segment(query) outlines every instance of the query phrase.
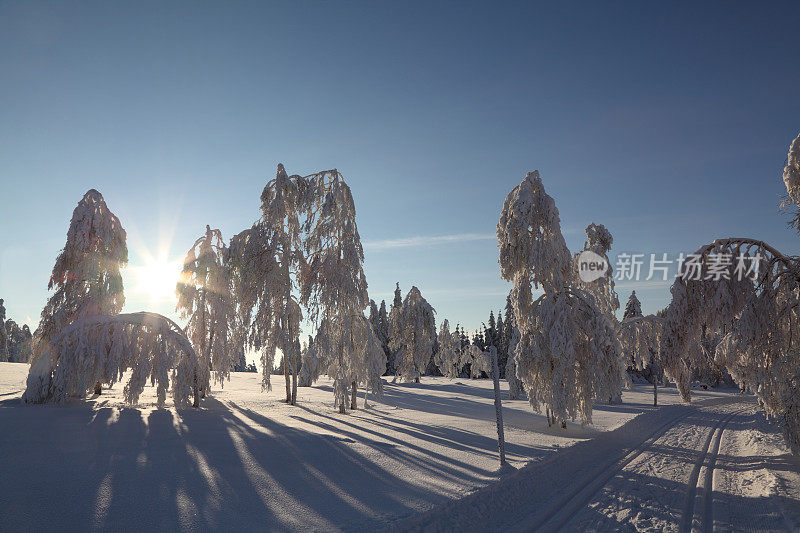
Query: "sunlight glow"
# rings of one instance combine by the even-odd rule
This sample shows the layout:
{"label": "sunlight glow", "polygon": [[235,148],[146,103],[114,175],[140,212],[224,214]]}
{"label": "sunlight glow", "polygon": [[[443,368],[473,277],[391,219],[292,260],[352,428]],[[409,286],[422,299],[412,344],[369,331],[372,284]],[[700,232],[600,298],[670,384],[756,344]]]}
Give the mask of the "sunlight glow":
{"label": "sunlight glow", "polygon": [[171,301],[175,300],[175,290],[181,269],[181,262],[176,260],[170,261],[164,256],[149,258],[143,266],[135,267],[138,289],[139,293],[147,295],[152,303]]}

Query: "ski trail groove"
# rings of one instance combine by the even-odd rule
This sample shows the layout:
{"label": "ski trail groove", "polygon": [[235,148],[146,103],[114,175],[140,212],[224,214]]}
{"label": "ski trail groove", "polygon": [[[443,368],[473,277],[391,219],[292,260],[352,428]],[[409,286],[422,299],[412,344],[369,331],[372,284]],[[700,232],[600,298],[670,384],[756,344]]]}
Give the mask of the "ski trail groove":
{"label": "ski trail groove", "polygon": [[530,531],[534,530],[549,531],[559,531],[574,516],[590,502],[593,496],[627,465],[641,454],[672,427],[679,422],[696,413],[696,411],[689,411],[670,418],[658,426],[643,439],[626,453],[621,454],[589,476],[584,483],[579,484],[578,488],[562,497],[552,504],[546,513],[535,515],[532,519],[515,525],[512,531]]}
{"label": "ski trail groove", "polygon": [[[727,425],[733,417],[747,409],[741,408],[718,418],[713,428],[710,430],[699,457],[694,466],[687,484],[687,496],[681,521],[680,532],[698,531],[709,532],[713,531],[713,479],[714,469],[720,446],[722,435]],[[698,484],[700,480],[700,473],[705,468],[702,486],[702,493],[698,493]]]}

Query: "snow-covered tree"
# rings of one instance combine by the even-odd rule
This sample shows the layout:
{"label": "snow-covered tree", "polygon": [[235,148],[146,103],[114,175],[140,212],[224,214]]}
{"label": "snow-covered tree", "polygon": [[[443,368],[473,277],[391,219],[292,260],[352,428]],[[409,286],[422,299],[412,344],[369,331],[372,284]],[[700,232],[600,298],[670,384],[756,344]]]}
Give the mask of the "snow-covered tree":
{"label": "snow-covered tree", "polygon": [[510,297],[506,296],[505,317],[503,323],[503,327],[501,333],[501,348],[500,369],[502,377],[509,378],[509,373],[508,366],[513,358],[513,350],[511,346],[515,327],[516,329],[513,311],[513,307],[511,303]]}
{"label": "snow-covered tree", "polygon": [[279,349],[285,358],[283,367],[286,389],[286,403],[296,403],[297,369],[299,362],[298,348],[302,313],[301,308],[293,293],[298,286],[299,269],[304,262],[301,238],[301,219],[307,205],[307,179],[296,175],[288,176],[282,164],[279,163],[275,179],[268,182],[261,194],[261,216],[251,228],[238,234],[230,240],[229,262],[238,281],[234,281],[234,291],[240,310],[242,326],[248,331],[244,338],[249,346],[261,352],[262,368],[262,388],[271,388],[270,377],[276,353]]}
{"label": "snow-covered tree", "polygon": [[783,179],[787,192],[787,196],[782,203],[782,207],[788,208],[792,206],[794,210],[792,223],[795,228],[800,230],[800,134],[799,134],[790,145],[786,164],[783,170]]}
{"label": "snow-covered tree", "polygon": [[417,286],[412,287],[396,313],[393,307],[390,326],[391,348],[395,351],[398,375],[406,381],[418,382],[428,363],[432,353],[436,336],[434,310],[421,294]]}
{"label": "snow-covered tree", "polygon": [[634,290],[631,294],[626,304],[625,309],[623,315],[623,319],[643,316],[641,308],[641,304]]}
{"label": "snow-covered tree", "polygon": [[126,402],[135,406],[148,380],[156,387],[157,403],[160,408],[164,405],[167,391],[171,389],[175,406],[180,408],[199,403],[199,392],[197,386],[198,360],[191,344],[178,326],[166,317],[152,313],[139,313],[108,315],[88,315],[73,322],[52,338],[45,349],[31,366],[22,400],[26,403],[64,402],[72,397],[84,398],[96,383],[112,384],[120,380],[126,371],[132,370],[131,377],[123,391]]}
{"label": "snow-covered tree", "polygon": [[[725,327],[730,328],[737,315],[745,306],[755,291],[755,285],[750,278],[736,274],[737,265],[752,264],[749,260],[732,260],[728,265],[721,269],[719,279],[706,279],[709,265],[722,257],[739,258],[753,257],[750,252],[764,258],[770,248],[764,243],[748,239],[722,239],[703,247],[694,254],[692,264],[683,264],[681,275],[677,277],[671,288],[672,300],[664,313],[660,348],[661,364],[667,376],[674,380],[684,401],[689,402],[691,397],[690,388],[691,375],[690,356],[700,349],[700,341],[704,325],[715,331],[720,331]],[[703,274],[697,277],[692,273],[696,267]]]}
{"label": "snow-covered tree", "polygon": [[261,203],[262,217],[258,222],[275,255],[275,270],[270,277],[280,285],[273,290],[271,325],[271,331],[274,339],[266,341],[272,351],[276,348],[282,352],[284,361],[283,367],[286,389],[286,402],[294,405],[296,400],[297,374],[299,355],[296,348],[299,342],[301,310],[292,293],[296,286],[295,282],[300,265],[304,262],[300,236],[300,221],[306,200],[305,191],[307,180],[296,175],[287,176],[283,165],[279,163],[275,179],[268,182],[261,195]]}
{"label": "snow-covered tree", "polygon": [[615,291],[615,282],[608,254],[613,243],[613,235],[601,224],[591,223],[585,230],[587,238],[584,244],[584,251],[588,250],[604,258],[608,267],[603,276],[596,280],[589,282],[582,281],[578,275],[577,261],[579,254],[575,254],[575,274],[574,283],[576,287],[583,290],[591,295],[597,308],[609,318],[612,322],[616,322],[616,311],[620,308],[618,297]]}
{"label": "snow-covered tree", "polygon": [[34,334],[32,353],[33,360],[50,349],[49,344],[67,325],[81,318],[93,315],[119,314],[124,304],[123,285],[120,269],[127,263],[128,257],[126,242],[126,233],[119,220],[110,210],[99,192],[91,188],[83,197],[73,212],[65,246],[58,256],[51,274],[47,290],[55,290],[42,311],[39,325]]}
{"label": "snow-covered tree", "polygon": [[491,371],[491,362],[489,358],[489,351],[482,350],[479,346],[472,344],[462,353],[461,366],[469,366],[470,377],[473,379],[480,378],[483,373],[489,374]]}
{"label": "snow-covered tree", "polygon": [[315,344],[328,374],[334,381],[335,406],[344,414],[349,388],[351,410],[356,408],[357,386],[362,385],[378,396],[382,394],[382,381],[380,377],[386,370],[386,358],[379,341],[368,320],[363,313],[368,304],[367,284],[363,269],[364,254],[357,227],[355,207],[350,189],[339,172],[334,169],[306,177],[306,238],[304,244],[305,255],[302,262],[300,290],[302,304],[308,306],[312,322],[321,324]]}
{"label": "snow-covered tree", "polygon": [[[524,385],[529,401],[535,410],[545,409],[549,423],[560,420],[580,418],[582,423],[591,422],[592,398],[614,398],[622,388],[622,370],[618,343],[612,321],[598,308],[593,296],[573,286],[575,278],[572,258],[561,232],[559,214],[554,201],[544,190],[538,171],[529,173],[506,197],[497,230],[502,278],[515,283],[510,296],[520,337],[515,350],[516,373]],[[534,301],[532,290],[541,287],[545,294]]]}
{"label": "snow-covered tree", "polygon": [[210,370],[214,371],[216,380],[222,387],[234,363],[232,357],[236,350],[231,342],[231,326],[235,318],[235,306],[233,301],[231,276],[225,261],[227,250],[220,231],[206,226],[205,234],[197,240],[187,253],[176,289],[177,300],[176,309],[182,319],[189,319],[185,331],[199,357],[200,365],[198,374],[200,395],[204,397],[210,389],[211,381]]}
{"label": "snow-covered tree", "polygon": [[237,331],[233,337],[236,342],[259,352],[262,372],[262,389],[271,390],[270,378],[278,342],[283,337],[277,329],[275,317],[280,312],[275,310],[276,302],[280,303],[284,294],[283,283],[271,244],[266,233],[261,225],[255,223],[252,228],[235,235],[230,240],[226,262],[232,268],[234,300],[237,304]]}
{"label": "snow-covered tree", "polygon": [[5,362],[10,360],[9,352],[9,334],[6,328],[6,310],[4,306],[4,300],[0,298],[0,362]]}
{"label": "snow-covered tree", "polygon": [[[685,297],[671,304],[667,315],[687,316],[682,302],[691,302],[699,307],[698,317],[714,331],[728,331],[715,349],[715,363],[726,368],[738,384],[756,393],[761,404],[769,414],[782,419],[788,443],[795,454],[800,454],[800,353],[796,340],[800,334],[800,306],[797,295],[800,288],[800,268],[795,258],[789,258],[762,242],[748,239],[728,239],[717,241],[697,252],[707,259],[713,251],[748,252],[761,258],[756,282],[732,283],[708,280],[694,286],[691,282],[683,282]],[[681,334],[675,344],[696,349],[702,333],[701,325],[691,329],[679,330]],[[686,362],[691,354],[688,349],[682,355]]]}
{"label": "snow-covered tree", "polygon": [[10,319],[5,322],[6,329],[8,336],[8,360],[12,362],[27,362],[30,355],[30,344],[32,335],[28,326],[24,325],[20,328],[18,324]]}
{"label": "snow-covered tree", "polygon": [[391,352],[389,348],[388,319],[385,302],[382,299],[380,309],[374,301],[375,300],[370,300],[370,313],[369,318],[370,322],[388,361],[388,358]]}
{"label": "snow-covered tree", "polygon": [[392,338],[391,324],[395,316],[399,314],[402,307],[403,300],[401,290],[399,286],[399,282],[396,282],[396,287],[394,291],[393,301],[390,307],[387,325],[389,352],[387,355],[387,374],[397,377],[398,373],[399,359],[398,361],[396,349],[391,347],[395,344]]}
{"label": "snow-covered tree", "polygon": [[435,362],[443,376],[450,378],[458,377],[462,366],[460,352],[461,354],[460,338],[450,331],[449,321],[446,318],[441,324],[438,336],[438,349],[434,357]]}
{"label": "snow-covered tree", "polygon": [[505,321],[503,317],[502,311],[498,311],[498,313],[495,337],[495,343],[498,353],[498,359],[499,377],[502,378],[505,376],[505,369],[507,362],[508,355],[504,337],[505,329]]}
{"label": "snow-covered tree", "polygon": [[301,366],[298,377],[299,386],[308,387],[314,383],[324,371],[322,367],[322,362],[317,353],[317,349],[314,343],[314,339],[309,335],[307,343],[303,347],[301,351]]}
{"label": "snow-covered tree", "polygon": [[650,377],[654,386],[654,405],[657,405],[657,391],[658,383],[662,377],[659,360],[663,319],[655,315],[641,316],[634,315],[623,319],[618,328],[618,336],[623,353],[633,368],[640,372],[649,369]]}
{"label": "snow-covered tree", "polygon": [[511,338],[508,345],[509,355],[506,370],[506,378],[509,388],[509,398],[515,400],[520,398],[524,390],[524,386],[517,374],[516,363],[516,359],[513,355],[520,338],[519,330],[514,326],[513,326]]}
{"label": "snow-covered tree", "polygon": [[[381,367],[381,360],[372,349],[375,333],[362,313],[368,304],[367,285],[363,270],[363,252],[355,220],[355,208],[350,190],[340,173],[336,169],[305,176],[287,176],[283,165],[279,165],[276,179],[268,183],[262,195],[262,217],[254,225],[231,239],[229,256],[234,275],[234,289],[248,346],[261,351],[264,387],[269,388],[269,373],[273,366],[276,350],[283,352],[288,401],[293,404],[296,399],[297,373],[300,362],[299,324],[302,317],[301,304],[307,308],[311,322],[318,327],[314,353],[327,373],[334,378],[335,403],[343,413],[348,390],[352,390],[352,398],[359,383],[371,388],[380,395],[382,382],[369,373]],[[299,302],[295,297],[295,289],[299,291]],[[291,388],[288,373],[292,373]]]}

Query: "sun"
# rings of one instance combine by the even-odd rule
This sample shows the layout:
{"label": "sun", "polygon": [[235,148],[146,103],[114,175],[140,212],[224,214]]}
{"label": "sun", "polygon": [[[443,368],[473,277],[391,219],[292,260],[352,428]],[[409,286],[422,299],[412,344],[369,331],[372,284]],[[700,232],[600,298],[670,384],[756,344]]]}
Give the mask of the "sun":
{"label": "sun", "polygon": [[148,258],[143,265],[137,268],[137,280],[139,292],[148,295],[152,303],[171,301],[175,299],[175,290],[181,269],[181,265],[179,261],[170,261],[164,256]]}

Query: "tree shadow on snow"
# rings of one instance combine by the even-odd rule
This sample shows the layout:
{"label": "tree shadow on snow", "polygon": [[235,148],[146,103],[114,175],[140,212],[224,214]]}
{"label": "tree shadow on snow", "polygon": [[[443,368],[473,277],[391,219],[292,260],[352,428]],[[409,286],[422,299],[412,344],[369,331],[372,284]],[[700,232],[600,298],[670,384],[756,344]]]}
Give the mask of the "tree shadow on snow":
{"label": "tree shadow on snow", "polygon": [[[249,409],[207,398],[200,410],[143,409],[82,406],[21,406],[18,399],[1,402],[0,425],[2,436],[3,473],[0,477],[0,503],[4,516],[3,528],[91,530],[103,529],[164,530],[194,529],[271,530],[358,528],[387,523],[392,517],[414,513],[456,494],[453,488],[430,486],[408,475],[404,465],[429,473],[431,477],[481,483],[493,474],[439,453],[430,453],[420,446],[411,451],[374,429],[365,432],[353,426],[358,420],[348,416],[342,420],[317,414],[322,421],[311,431],[281,424]],[[367,454],[353,447],[366,446]]]}

